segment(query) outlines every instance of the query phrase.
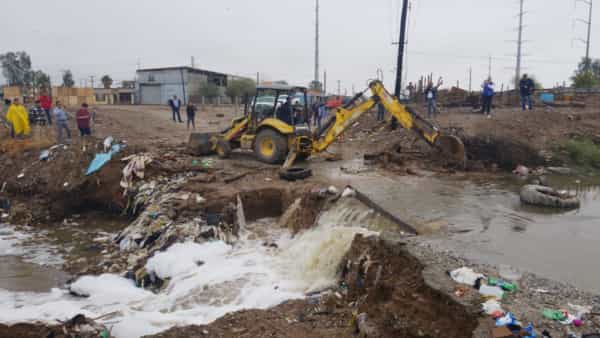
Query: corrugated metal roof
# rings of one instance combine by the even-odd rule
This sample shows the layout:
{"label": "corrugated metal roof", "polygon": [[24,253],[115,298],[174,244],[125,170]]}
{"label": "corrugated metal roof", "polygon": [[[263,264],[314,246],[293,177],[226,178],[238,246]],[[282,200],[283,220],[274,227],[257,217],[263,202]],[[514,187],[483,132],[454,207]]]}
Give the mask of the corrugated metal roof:
{"label": "corrugated metal roof", "polygon": [[172,67],[148,68],[142,69],[140,69],[135,72],[156,72],[160,71],[179,70],[186,70],[193,73],[197,73],[214,75],[223,76],[228,76],[228,74],[217,72],[202,69],[194,68],[187,66],[174,66]]}

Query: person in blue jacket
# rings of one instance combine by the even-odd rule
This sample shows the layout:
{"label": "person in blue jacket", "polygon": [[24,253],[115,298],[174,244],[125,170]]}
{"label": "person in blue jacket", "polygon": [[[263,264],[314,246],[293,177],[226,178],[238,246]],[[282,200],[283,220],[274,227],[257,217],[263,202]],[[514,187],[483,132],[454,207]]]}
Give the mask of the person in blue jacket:
{"label": "person in blue jacket", "polygon": [[490,76],[482,85],[482,106],[481,113],[487,115],[488,118],[491,118],[492,103],[495,93],[494,88],[494,84]]}

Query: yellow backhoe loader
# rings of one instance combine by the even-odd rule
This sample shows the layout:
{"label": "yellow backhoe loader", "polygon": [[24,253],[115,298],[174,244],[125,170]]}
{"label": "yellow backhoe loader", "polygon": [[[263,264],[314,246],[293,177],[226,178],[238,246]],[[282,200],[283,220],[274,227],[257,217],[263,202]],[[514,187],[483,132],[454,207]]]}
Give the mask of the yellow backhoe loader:
{"label": "yellow backhoe loader", "polygon": [[[421,117],[411,109],[399,102],[397,98],[388,92],[380,81],[375,80],[370,83],[368,89],[356,95],[346,104],[331,111],[330,116],[318,130],[311,130],[308,120],[308,101],[306,88],[280,85],[266,86],[259,86],[253,100],[246,104],[243,117],[235,119],[229,128],[218,134],[191,134],[190,139],[190,151],[198,155],[208,155],[216,152],[220,157],[228,157],[232,150],[238,148],[252,150],[260,161],[272,164],[283,164],[284,169],[290,168],[297,159],[302,159],[324,151],[363,114],[379,103],[395,118],[403,128],[412,130],[431,146],[439,149],[440,153],[448,162],[460,166],[465,166],[466,157],[464,145],[460,139],[451,135],[442,135],[437,127]],[[370,91],[371,96],[366,95]]]}

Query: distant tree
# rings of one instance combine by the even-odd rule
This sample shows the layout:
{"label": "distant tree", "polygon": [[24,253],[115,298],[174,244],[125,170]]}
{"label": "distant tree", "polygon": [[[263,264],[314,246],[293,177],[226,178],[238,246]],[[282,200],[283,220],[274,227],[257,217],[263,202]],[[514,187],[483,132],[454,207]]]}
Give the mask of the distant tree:
{"label": "distant tree", "polygon": [[243,97],[247,95],[252,97],[256,91],[256,85],[255,80],[242,78],[243,79],[238,79],[229,81],[228,85],[224,93],[233,100],[232,101],[239,97]]}
{"label": "distant tree", "polygon": [[62,78],[63,82],[62,85],[63,87],[67,87],[69,88],[74,87],[75,83],[73,79],[73,75],[71,71],[70,70],[66,70],[63,72],[63,76]]}
{"label": "distant tree", "polygon": [[25,86],[30,85],[32,80],[31,59],[29,55],[23,51],[18,52],[9,52],[0,55],[0,61],[2,68],[2,73],[10,86]]}
{"label": "distant tree", "polygon": [[101,79],[101,83],[102,82],[105,89],[110,89],[113,83],[113,82],[112,78],[108,75],[104,75]]}
{"label": "distant tree", "polygon": [[578,88],[590,88],[598,86],[600,83],[600,59],[587,59],[584,57],[579,63],[577,68],[574,74],[571,78],[573,82],[573,87]]}
{"label": "distant tree", "polygon": [[201,85],[199,91],[201,96],[202,96],[210,98],[215,98],[219,96],[220,96],[220,92],[219,87],[215,84],[206,82]]}
{"label": "distant tree", "polygon": [[38,90],[45,88],[50,88],[51,84],[50,77],[45,73],[42,71],[38,70],[32,72],[32,87],[33,89]]}

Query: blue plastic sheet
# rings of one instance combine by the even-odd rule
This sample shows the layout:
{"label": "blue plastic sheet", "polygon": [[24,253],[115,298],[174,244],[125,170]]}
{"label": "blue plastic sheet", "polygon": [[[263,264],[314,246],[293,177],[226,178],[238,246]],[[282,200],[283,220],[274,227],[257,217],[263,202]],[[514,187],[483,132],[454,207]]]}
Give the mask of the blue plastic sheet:
{"label": "blue plastic sheet", "polygon": [[88,176],[98,171],[107,163],[111,160],[113,155],[119,152],[121,148],[119,144],[114,144],[111,148],[109,152],[105,153],[97,153],[87,169],[86,176]]}

